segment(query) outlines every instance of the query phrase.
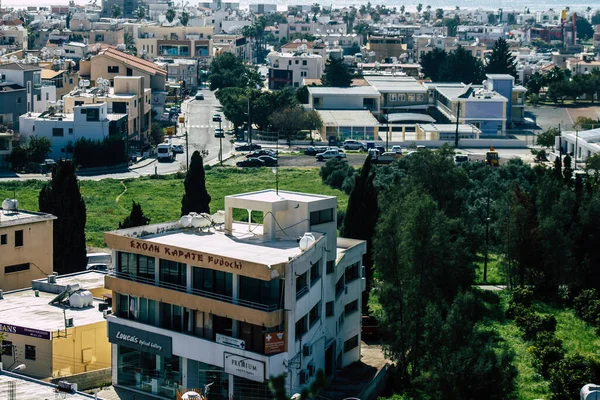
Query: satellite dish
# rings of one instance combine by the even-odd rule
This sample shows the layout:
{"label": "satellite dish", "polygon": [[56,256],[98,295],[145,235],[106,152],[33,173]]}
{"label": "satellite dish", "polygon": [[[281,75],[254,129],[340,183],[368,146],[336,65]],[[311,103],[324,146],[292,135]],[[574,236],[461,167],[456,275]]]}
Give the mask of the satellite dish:
{"label": "satellite dish", "polygon": [[11,56],[9,60],[11,61],[9,62],[17,62],[18,60],[18,56],[17,58],[14,54],[13,56]]}
{"label": "satellite dish", "polygon": [[97,84],[102,84],[103,80],[103,79],[102,77],[98,77],[96,81]]}
{"label": "satellite dish", "polygon": [[103,83],[104,86],[108,87],[110,84],[109,80],[105,79],[104,79],[102,83]]}

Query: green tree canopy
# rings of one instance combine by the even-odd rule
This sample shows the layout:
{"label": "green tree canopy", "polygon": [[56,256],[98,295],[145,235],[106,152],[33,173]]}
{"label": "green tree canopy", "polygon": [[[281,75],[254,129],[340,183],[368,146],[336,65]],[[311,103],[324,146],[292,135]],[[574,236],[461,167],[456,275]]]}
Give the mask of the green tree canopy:
{"label": "green tree canopy", "polygon": [[187,26],[188,22],[189,22],[190,16],[188,12],[183,11],[180,15],[180,21],[181,25],[186,26]]}
{"label": "green tree canopy", "polygon": [[487,74],[508,74],[516,78],[517,74],[515,63],[515,58],[511,53],[510,49],[506,40],[499,38],[495,43],[490,56],[487,61],[486,70]]}
{"label": "green tree canopy", "polygon": [[174,9],[173,8],[169,8],[166,13],[165,16],[165,17],[169,23],[172,23],[176,16],[176,13]]}
{"label": "green tree canopy", "polygon": [[205,173],[203,163],[203,159],[198,150],[196,150],[192,155],[189,169],[184,180],[184,184],[185,192],[182,199],[182,203],[181,216],[186,215],[192,212],[201,213],[210,213],[210,205],[211,197],[206,190]]}
{"label": "green tree canopy", "polygon": [[327,61],[321,80],[323,86],[334,87],[350,87],[352,82],[352,75],[347,67],[344,63],[342,59],[331,58]]}
{"label": "green tree canopy", "polygon": [[119,223],[119,229],[124,229],[128,228],[141,226],[148,225],[151,219],[147,217],[144,214],[140,204],[132,200],[132,207],[130,213],[123,221],[124,222]]}
{"label": "green tree canopy", "polygon": [[71,162],[59,160],[52,173],[52,179],[44,185],[40,192],[38,200],[40,212],[48,213],[58,217],[53,222],[53,269],[61,275],[85,270],[87,263],[86,240],[85,234],[86,214],[85,202],[81,195],[74,166]]}
{"label": "green tree canopy", "polygon": [[122,10],[121,12],[121,7],[117,4],[113,4],[113,5],[111,8],[111,14],[112,18],[118,18],[121,16]]}
{"label": "green tree canopy", "polygon": [[231,53],[226,52],[220,55],[216,56],[210,65],[210,90],[222,89],[228,87],[249,88],[254,88],[262,86],[263,80],[256,66],[250,66],[245,64],[242,60]]}
{"label": "green tree canopy", "polygon": [[442,49],[435,47],[433,50],[421,56],[420,61],[421,68],[423,73],[425,77],[429,77],[433,82],[439,82],[441,78],[440,69],[441,65],[445,65],[448,54]]}
{"label": "green tree canopy", "polygon": [[542,146],[547,148],[554,147],[555,143],[555,137],[560,135],[560,130],[557,128],[550,128],[538,134],[536,138],[536,143],[538,146]]}
{"label": "green tree canopy", "polygon": [[577,15],[576,20],[576,30],[578,39],[582,41],[586,41],[593,37],[594,33],[594,28],[586,18]]}
{"label": "green tree canopy", "polygon": [[460,82],[468,84],[474,83],[479,85],[485,78],[485,73],[482,61],[474,56],[459,45],[456,50],[446,53],[442,49],[435,48],[430,52],[422,56],[420,62],[424,75],[430,77],[432,81],[445,82]]}

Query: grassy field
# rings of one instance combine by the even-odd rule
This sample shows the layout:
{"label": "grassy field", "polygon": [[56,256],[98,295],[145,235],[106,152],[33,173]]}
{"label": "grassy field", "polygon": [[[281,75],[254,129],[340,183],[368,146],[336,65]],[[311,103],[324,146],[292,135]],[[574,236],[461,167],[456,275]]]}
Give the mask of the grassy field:
{"label": "grassy field", "polygon": [[[145,214],[151,218],[151,224],[178,219],[180,215],[181,199],[184,191],[183,180],[170,175],[159,179],[141,178],[122,180],[80,181],[81,192],[85,200],[87,209],[86,237],[89,246],[104,247],[103,232],[117,229],[118,225],[128,214],[133,200],[140,202]],[[213,168],[206,172],[207,189],[212,198],[211,205],[212,212],[223,208],[224,196],[238,193],[275,188],[275,176],[269,168],[251,169],[225,168]],[[318,168],[279,168],[279,189],[338,196],[338,209],[345,210],[347,205],[347,195],[322,183]],[[37,181],[0,182],[0,199],[17,197],[21,209],[38,211],[38,194],[44,183]]]}
{"label": "grassy field", "polygon": [[[490,318],[486,319],[483,324],[485,328],[496,332],[514,353],[514,364],[518,372],[515,391],[516,398],[520,400],[543,399],[548,399],[550,395],[549,384],[542,376],[537,373],[532,364],[533,359],[531,354],[528,350],[532,344],[522,339],[522,333],[512,320],[504,318],[503,314],[506,310],[509,297],[506,292],[501,292],[500,296],[499,313],[490,313]],[[593,327],[589,325],[576,316],[572,309],[537,301],[532,307],[537,313],[554,315],[557,321],[556,337],[563,341],[563,347],[567,355],[578,353],[595,356],[600,359],[600,338]]]}

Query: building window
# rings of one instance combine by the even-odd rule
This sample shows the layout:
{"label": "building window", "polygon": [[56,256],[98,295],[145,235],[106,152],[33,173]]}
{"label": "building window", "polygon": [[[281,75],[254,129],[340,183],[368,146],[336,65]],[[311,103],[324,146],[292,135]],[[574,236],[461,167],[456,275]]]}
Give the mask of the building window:
{"label": "building window", "polygon": [[334,316],[334,302],[332,301],[326,303],[326,317]]}
{"label": "building window", "polygon": [[100,113],[98,108],[87,108],[86,111],[86,121],[91,122],[95,122],[99,121],[100,117]]}
{"label": "building window", "polygon": [[389,97],[389,101],[395,102],[396,100],[397,102],[397,94],[390,94]]}
{"label": "building window", "polygon": [[21,104],[22,100],[21,97],[18,97],[17,99],[17,103],[20,104]]}
{"label": "building window", "polygon": [[344,342],[344,353],[346,353],[357,347],[358,347],[358,334],[350,339]]}
{"label": "building window", "polygon": [[345,305],[344,310],[345,315],[348,316],[353,313],[357,311],[358,311],[358,299],[355,300]]}
{"label": "building window", "polygon": [[[232,295],[233,286],[231,273],[198,267],[193,267],[192,272],[192,287],[197,290],[216,294],[227,297],[229,301]],[[260,289],[254,286],[252,286],[254,290],[252,294],[257,297],[252,297],[251,301],[258,300],[269,301],[268,296],[268,292],[264,292]],[[247,297],[247,290],[242,290],[242,284],[240,281],[240,297],[242,293]],[[248,284],[248,280],[243,283]],[[255,301],[260,303],[262,301]],[[272,282],[266,282],[269,284]]]}
{"label": "building window", "polygon": [[295,327],[295,334],[296,340],[299,340],[302,336],[302,335],[306,333],[308,329],[307,323],[308,317],[308,315],[306,315],[296,322]]}
{"label": "building window", "polygon": [[336,284],[336,298],[337,298],[344,292],[345,288],[344,275],[342,275],[339,279]]}
{"label": "building window", "polygon": [[295,64],[298,65],[299,64],[299,60],[295,60]]}
{"label": "building window", "polygon": [[62,128],[52,128],[52,136],[55,137],[60,137],[64,136],[64,129]]}
{"label": "building window", "polygon": [[11,341],[3,340],[2,339],[1,345],[2,347],[0,353],[2,355],[12,357],[13,355],[13,345]]}
{"label": "building window", "polygon": [[160,259],[160,280],[161,284],[163,283],[177,285],[186,288],[186,264],[180,263],[173,261],[166,260]]}
{"label": "building window", "polygon": [[133,76],[133,72],[131,68],[126,68],[126,76]]}
{"label": "building window", "polygon": [[31,345],[25,345],[25,359],[35,361],[36,359],[36,347]]}
{"label": "building window", "polygon": [[345,274],[345,282],[348,283],[353,281],[359,278],[360,276],[359,272],[360,264],[361,263],[357,262],[348,267],[346,267]]}
{"label": "building window", "polygon": [[314,211],[310,213],[310,224],[312,225],[316,225],[331,222],[334,220],[334,216],[333,209],[323,209],[325,210]]}
{"label": "building window", "polygon": [[15,231],[15,247],[22,247],[23,245],[23,230],[19,230]]}
{"label": "building window", "polygon": [[329,274],[334,273],[335,269],[335,261],[331,260],[333,261],[327,261],[326,266],[326,274]]}
{"label": "building window", "polygon": [[311,266],[310,276],[311,282],[311,287],[318,281],[321,276],[321,273],[320,260]]}
{"label": "building window", "polygon": [[118,255],[118,263],[117,268],[118,272],[147,279],[154,283],[155,273],[155,258],[131,253],[119,252]]}
{"label": "building window", "polygon": [[25,271],[30,269],[30,264],[28,263],[22,263],[24,264],[20,264],[8,266],[5,267],[5,274],[18,272]]}
{"label": "building window", "polygon": [[108,66],[108,73],[112,74],[119,73],[119,66]]}
{"label": "building window", "polygon": [[312,327],[320,318],[320,314],[321,302],[319,301],[311,310],[309,313],[309,326]]}
{"label": "building window", "polygon": [[308,271],[296,277],[296,298],[298,299],[308,292]]}
{"label": "building window", "polygon": [[307,65],[307,60],[303,60],[303,61],[302,65],[305,66]]}
{"label": "building window", "polygon": [[73,128],[68,128],[68,132],[69,134],[73,134]]}
{"label": "building window", "polygon": [[80,111],[81,114],[87,114],[87,109],[85,108],[81,108]]}
{"label": "building window", "polygon": [[6,245],[7,243],[7,236],[9,235],[5,234],[1,234],[3,235],[0,235],[0,245]]}

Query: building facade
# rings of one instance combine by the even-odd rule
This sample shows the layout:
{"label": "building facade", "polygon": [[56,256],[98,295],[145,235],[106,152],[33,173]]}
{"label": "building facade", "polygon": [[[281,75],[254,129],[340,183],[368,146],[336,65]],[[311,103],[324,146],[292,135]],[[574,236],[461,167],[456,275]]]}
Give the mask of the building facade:
{"label": "building facade", "polygon": [[[177,222],[146,226],[142,232],[135,228],[105,233],[106,244],[112,248],[116,269],[106,280],[106,287],[114,292],[113,315],[108,317],[108,333],[113,355],[113,383],[132,392],[172,399],[176,391],[211,384],[210,399],[244,399],[269,398],[268,377],[287,373],[286,385],[294,394],[311,383],[320,368],[330,377],[338,370],[360,359],[360,321],[361,295],[365,287],[361,263],[366,247],[364,242],[340,238],[336,234],[336,197],[267,190],[225,197],[225,211],[209,217],[185,216]],[[233,221],[248,210],[262,213],[264,223],[252,226]]]}
{"label": "building facade", "polygon": [[0,260],[0,290],[5,291],[20,289],[29,287],[33,279],[37,279],[53,273],[53,220],[57,218],[52,215],[2,207],[0,211],[0,252],[2,256]]}
{"label": "building facade", "polygon": [[271,52],[267,57],[269,65],[268,76],[268,85],[270,90],[276,90],[288,87],[292,87],[297,88],[303,86],[303,79],[320,79],[323,73],[324,65],[323,57],[319,55],[303,53],[298,54]]}
{"label": "building facade", "polygon": [[9,63],[11,64],[0,65],[0,105],[0,124],[4,125],[18,132],[19,115],[34,111],[34,103],[41,91],[41,68],[32,65],[16,63]]}

